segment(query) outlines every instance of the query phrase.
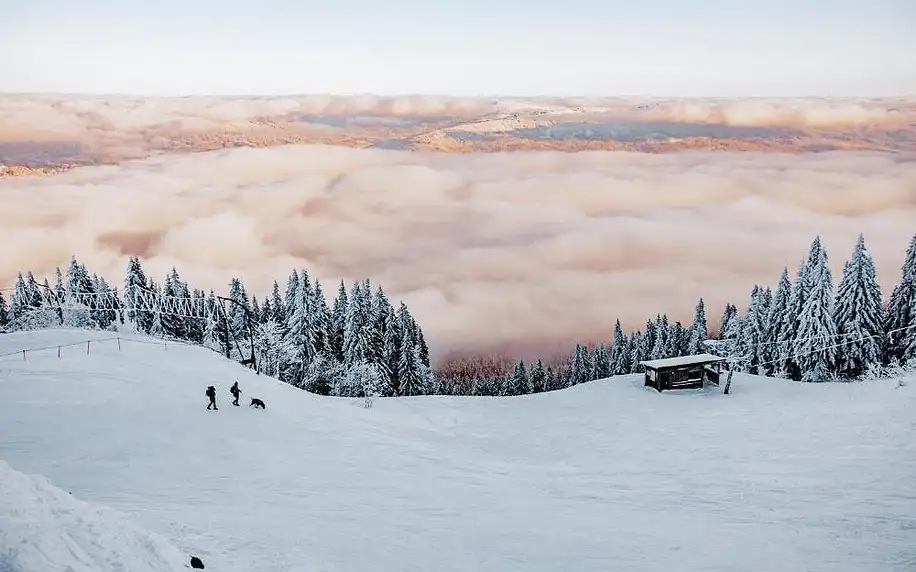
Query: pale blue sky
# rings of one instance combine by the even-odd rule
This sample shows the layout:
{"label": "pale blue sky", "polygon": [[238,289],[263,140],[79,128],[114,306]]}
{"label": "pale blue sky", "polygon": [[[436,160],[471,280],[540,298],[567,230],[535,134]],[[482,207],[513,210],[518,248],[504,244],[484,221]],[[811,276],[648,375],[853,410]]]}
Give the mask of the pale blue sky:
{"label": "pale blue sky", "polygon": [[608,95],[725,96],[882,95],[916,94],[916,0],[454,0],[450,2],[399,0],[0,0],[0,91],[48,91],[165,94],[242,93],[262,94],[337,93],[492,95]]}

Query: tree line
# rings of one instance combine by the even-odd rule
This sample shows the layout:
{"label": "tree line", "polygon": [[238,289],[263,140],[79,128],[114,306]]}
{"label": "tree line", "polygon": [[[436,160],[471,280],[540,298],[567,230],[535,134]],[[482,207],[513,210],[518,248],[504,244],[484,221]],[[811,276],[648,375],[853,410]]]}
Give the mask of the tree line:
{"label": "tree line", "polygon": [[[342,281],[330,304],[318,280],[313,280],[305,269],[292,271],[283,292],[275,280],[270,294],[260,299],[249,295],[240,278],[230,280],[226,305],[215,293],[190,288],[174,267],[160,284],[147,276],[138,257],[130,257],[122,291],[72,258],[65,276],[58,268],[54,285],[37,281],[31,272],[18,276],[8,304],[0,291],[0,331],[60,327],[115,329],[131,328],[143,333],[192,342],[243,358],[253,352],[260,371],[297,387],[319,394],[355,397],[437,394],[499,396],[552,391],[611,376],[643,372],[642,361],[710,352],[729,357],[735,370],[808,382],[855,379],[885,374],[916,363],[916,235],[909,242],[899,281],[884,305],[873,260],[860,234],[836,288],[821,239],[816,236],[791,281],[785,267],[775,287],[754,285],[743,313],[732,303],[726,304],[713,336],[708,325],[704,300],[699,298],[689,326],[658,313],[640,329],[625,333],[618,319],[607,342],[595,344],[577,343],[570,355],[558,359],[512,360],[504,356],[450,359],[432,371],[423,331],[403,301],[395,308],[380,285],[373,288],[369,279],[354,282],[348,290]],[[135,299],[150,293],[190,301],[184,313],[155,311]],[[55,305],[51,299],[68,303]]]}
{"label": "tree line", "polygon": [[891,375],[916,366],[916,234],[909,242],[899,279],[885,305],[874,264],[863,237],[860,235],[844,268],[839,285],[835,288],[826,252],[818,236],[812,241],[807,258],[800,262],[793,282],[789,277],[788,268],[784,268],[776,286],[754,285],[743,313],[731,302],[726,304],[714,333],[709,330],[704,299],[697,301],[692,322],[687,326],[660,313],[645,322],[645,327],[625,334],[618,319],[608,342],[595,344],[577,343],[571,354],[558,359],[514,362],[502,356],[454,358],[436,369],[439,387],[453,394],[512,395],[555,390],[610,376],[645,372],[639,362],[708,352],[727,357],[736,371],[809,382],[858,379]]}
{"label": "tree line", "polygon": [[[241,360],[254,353],[259,371],[295,386],[319,394],[356,397],[421,395],[432,392],[433,380],[427,344],[422,329],[403,301],[395,309],[381,286],[373,287],[369,279],[354,282],[349,291],[342,280],[330,305],[319,281],[312,279],[306,270],[294,270],[288,277],[284,292],[275,280],[270,294],[260,299],[249,294],[240,278],[230,280],[226,304],[211,290],[191,289],[174,267],[160,283],[147,276],[138,257],[129,258],[122,292],[72,257],[66,275],[57,268],[55,284],[37,281],[32,272],[19,273],[8,303],[0,291],[0,331],[13,331],[60,327],[128,330],[203,345]],[[172,301],[167,309],[158,308],[149,301],[159,296]]]}

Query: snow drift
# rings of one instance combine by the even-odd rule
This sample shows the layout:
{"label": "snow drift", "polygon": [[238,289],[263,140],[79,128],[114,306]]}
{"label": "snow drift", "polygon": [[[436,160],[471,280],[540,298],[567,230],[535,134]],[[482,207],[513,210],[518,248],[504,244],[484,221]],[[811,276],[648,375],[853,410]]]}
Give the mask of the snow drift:
{"label": "snow drift", "polygon": [[[0,354],[25,348],[51,348],[0,360],[0,455],[22,471],[42,473],[79,498],[113,507],[186,553],[200,555],[209,571],[444,572],[608,572],[714,571],[911,572],[916,564],[916,501],[912,481],[916,470],[916,380],[899,387],[896,380],[856,383],[805,384],[736,374],[729,396],[720,390],[659,393],[642,387],[639,375],[611,378],[552,393],[505,398],[431,397],[380,399],[368,410],[359,399],[319,397],[259,375],[200,347],[106,342],[63,349],[59,360],[56,345],[109,335],[77,331],[39,331],[0,336]],[[230,406],[228,388],[237,379],[243,392],[242,407]],[[204,389],[216,385],[219,411],[207,411]],[[264,398],[267,411],[247,408],[249,397]],[[4,516],[17,492],[4,503]]]}
{"label": "snow drift", "polygon": [[140,528],[117,512],[76,499],[67,492],[55,486],[46,477],[25,474],[15,470],[5,461],[0,458],[0,571],[5,572],[173,572],[182,568],[189,559],[162,538]]}

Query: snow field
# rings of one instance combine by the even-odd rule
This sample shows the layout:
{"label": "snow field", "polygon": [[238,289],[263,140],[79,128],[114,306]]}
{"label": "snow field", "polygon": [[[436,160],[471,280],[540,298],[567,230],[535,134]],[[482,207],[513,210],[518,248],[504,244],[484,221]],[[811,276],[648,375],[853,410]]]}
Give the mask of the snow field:
{"label": "snow field", "polygon": [[[316,396],[256,374],[201,347],[124,342],[120,353],[114,341],[63,349],[61,360],[54,350],[0,360],[0,456],[19,471],[43,474],[78,498],[118,509],[138,524],[162,536],[185,555],[201,555],[209,571],[386,571],[576,572],[701,570],[865,572],[916,570],[916,380],[898,388],[896,380],[848,384],[803,384],[736,374],[729,397],[716,388],[707,391],[659,393],[641,387],[641,375],[611,378],[552,393],[505,398],[416,397],[377,400],[370,410],[360,400]],[[108,336],[84,331],[38,331],[0,336],[0,353]],[[217,386],[219,411],[207,411],[204,390],[209,383]],[[227,389],[237,378],[243,391],[240,408],[232,407]],[[246,407],[253,396],[266,400],[266,412]]]}

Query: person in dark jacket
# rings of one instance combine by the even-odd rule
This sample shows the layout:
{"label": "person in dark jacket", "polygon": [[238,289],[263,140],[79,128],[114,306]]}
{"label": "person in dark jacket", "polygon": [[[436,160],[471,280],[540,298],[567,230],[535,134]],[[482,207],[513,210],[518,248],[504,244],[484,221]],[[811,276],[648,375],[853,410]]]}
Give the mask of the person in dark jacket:
{"label": "person in dark jacket", "polygon": [[209,399],[209,403],[207,407],[208,410],[212,409],[214,410],[218,410],[216,403],[216,392],[215,387],[211,385],[207,387],[206,394]]}
{"label": "person in dark jacket", "polygon": [[238,381],[235,381],[230,389],[230,393],[233,395],[234,399],[232,402],[232,405],[239,406],[239,402],[238,402],[241,391],[238,385]]}

